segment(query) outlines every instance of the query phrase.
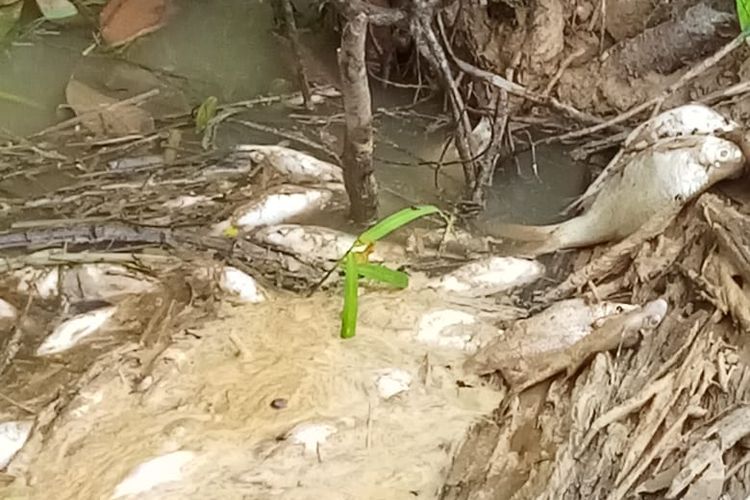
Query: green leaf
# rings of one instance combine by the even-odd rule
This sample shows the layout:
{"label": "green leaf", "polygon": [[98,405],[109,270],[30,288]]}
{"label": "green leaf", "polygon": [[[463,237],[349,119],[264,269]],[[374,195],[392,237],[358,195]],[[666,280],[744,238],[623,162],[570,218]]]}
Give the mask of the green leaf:
{"label": "green leaf", "polygon": [[358,264],[357,268],[359,276],[370,279],[386,283],[387,284],[399,288],[407,288],[409,283],[409,278],[407,274],[403,272],[391,269],[387,267],[377,264],[368,263],[366,264]]}
{"label": "green leaf", "polygon": [[403,209],[387,217],[364,232],[359,237],[359,241],[365,244],[375,243],[374,242],[383,238],[395,230],[405,225],[418,218],[436,213],[441,213],[437,207],[430,205],[423,205],[419,206],[414,206]]}
{"label": "green leaf", "polygon": [[748,34],[748,28],[750,28],[750,0],[736,0],[736,8],[740,25],[741,30],[745,33],[746,37]]}
{"label": "green leaf", "polygon": [[342,322],[340,336],[345,339],[354,337],[356,333],[356,328],[358,308],[358,268],[356,264],[354,254],[350,253],[346,255],[345,266],[344,297],[344,304],[342,314]]}

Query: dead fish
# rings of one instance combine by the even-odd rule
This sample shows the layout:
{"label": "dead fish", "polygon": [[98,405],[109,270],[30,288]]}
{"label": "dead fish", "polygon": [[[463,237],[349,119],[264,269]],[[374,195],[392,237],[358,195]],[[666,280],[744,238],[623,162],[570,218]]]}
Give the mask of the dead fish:
{"label": "dead fish", "polygon": [[545,269],[542,264],[534,260],[525,259],[514,257],[503,257],[493,256],[469,263],[449,273],[433,279],[428,283],[428,287],[451,293],[474,297],[490,295],[534,282],[544,274]]}
{"label": "dead fish", "polygon": [[343,170],[338,166],[297,150],[275,145],[238,145],[234,149],[230,159],[235,162],[248,160],[255,164],[259,164],[265,167],[270,168],[287,177],[291,183],[329,182],[343,183]]}
{"label": "dead fish", "polygon": [[242,302],[253,303],[259,303],[265,301],[265,296],[254,278],[240,270],[231,266],[225,266],[222,271],[221,277],[219,282],[220,286],[223,291],[232,295]]}
{"label": "dead fish", "polygon": [[660,298],[640,306],[607,302],[587,307],[580,298],[557,303],[534,317],[517,322],[509,332],[491,342],[465,363],[465,369],[478,374],[484,374],[499,371],[514,393],[520,392],[562,371],[567,371],[567,376],[571,376],[596,353],[612,350],[622,343],[623,347],[630,347],[638,341],[640,330],[657,328],[665,316],[668,308],[667,302]]}
{"label": "dead fish", "polygon": [[179,481],[184,477],[183,468],[196,458],[196,453],[188,450],[179,450],[156,457],[140,464],[131,471],[116,487],[111,497],[112,500],[136,495],[142,495],[162,484]]}
{"label": "dead fish", "polygon": [[5,469],[16,454],[24,446],[30,435],[34,424],[33,420],[27,420],[23,421],[9,421],[0,423],[0,470]]}
{"label": "dead fish", "polygon": [[601,189],[605,181],[623,167],[636,152],[641,151],[665,139],[689,136],[703,136],[714,135],[719,136],[739,130],[739,125],[735,122],[726,118],[711,108],[700,103],[690,103],[666,111],[642,123],[631,132],[623,143],[621,149],[584,193],[565,208],[564,212],[569,212],[578,208],[588,206],[597,192]]}
{"label": "dead fish", "polygon": [[[310,225],[280,224],[261,228],[252,234],[251,239],[259,244],[271,246],[279,250],[296,255],[301,261],[317,263],[323,261],[336,262],[352,247],[356,240],[354,235],[325,227]],[[398,261],[404,258],[405,253],[401,246],[382,241],[377,243],[369,257],[373,262]]]}
{"label": "dead fish", "polygon": [[580,298],[575,298],[556,302],[543,311],[529,318],[516,321],[511,328],[484,346],[464,364],[466,369],[481,375],[493,372],[513,359],[526,353],[556,351],[573,344],[586,336],[597,322],[609,316],[638,309],[636,305],[607,301],[591,304]]}
{"label": "dead fish", "polygon": [[652,217],[668,209],[681,207],[721,180],[737,176],[742,172],[745,159],[739,147],[732,142],[711,136],[672,139],[667,140],[634,156],[619,174],[608,179],[588,210],[581,215],[561,223],[544,226],[529,226],[513,224],[493,224],[488,231],[494,236],[532,242],[522,251],[526,255],[538,255],[566,248],[583,247],[623,239],[637,230]]}
{"label": "dead fish", "polygon": [[61,277],[60,290],[65,298],[72,301],[116,300],[127,295],[141,294],[153,291],[158,285],[158,280],[146,274],[122,265],[105,263],[94,263],[90,264],[84,264],[61,270]]}
{"label": "dead fish", "polygon": [[1,298],[0,299],[0,320],[4,319],[11,320],[15,319],[18,315],[18,311],[13,305]]}
{"label": "dead fish", "polygon": [[337,196],[345,196],[345,192],[342,187],[336,189],[335,185],[328,184],[324,186],[306,188],[290,185],[282,185],[271,189],[258,199],[236,209],[230,221],[232,225],[244,230],[248,230],[257,227],[282,223],[291,218],[325,210],[329,207]]}
{"label": "dead fish", "polygon": [[96,310],[75,316],[61,323],[42,343],[38,348],[36,352],[36,356],[42,356],[54,354],[70,349],[86,338],[98,331],[113,315],[116,311],[116,307],[106,307]]}
{"label": "dead fish", "polygon": [[40,298],[47,299],[56,296],[59,290],[60,273],[58,268],[41,268],[27,267],[12,272],[11,276],[17,280],[17,291],[24,294],[34,294]]}

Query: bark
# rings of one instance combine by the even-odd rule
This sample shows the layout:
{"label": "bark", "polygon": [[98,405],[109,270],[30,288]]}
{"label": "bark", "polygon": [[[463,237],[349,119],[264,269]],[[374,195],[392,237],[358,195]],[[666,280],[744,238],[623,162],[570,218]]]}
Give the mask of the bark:
{"label": "bark", "polygon": [[377,186],[372,162],[373,142],[371,99],[367,76],[365,49],[368,21],[367,14],[355,10],[350,6],[344,8],[346,23],[341,35],[341,46],[337,53],[341,73],[343,102],[345,111],[346,131],[344,150],[342,158],[344,169],[344,179],[351,206],[351,216],[354,221],[363,223],[373,221],[377,216],[378,203],[377,196]]}

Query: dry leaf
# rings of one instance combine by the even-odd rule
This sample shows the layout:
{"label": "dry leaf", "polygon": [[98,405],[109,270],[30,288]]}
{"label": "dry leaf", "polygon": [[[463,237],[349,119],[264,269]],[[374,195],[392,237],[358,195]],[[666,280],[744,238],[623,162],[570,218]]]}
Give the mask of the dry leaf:
{"label": "dry leaf", "polygon": [[167,23],[174,10],[171,0],[110,0],[102,10],[100,16],[100,28],[102,36],[105,42],[112,46],[122,45],[139,37],[158,30]]}
{"label": "dry leaf", "polygon": [[153,118],[145,111],[135,106],[122,104],[118,101],[99,92],[76,80],[70,80],[66,88],[66,96],[68,103],[73,109],[77,115],[81,116],[85,126],[97,135],[118,136],[133,134],[144,134],[154,131]]}

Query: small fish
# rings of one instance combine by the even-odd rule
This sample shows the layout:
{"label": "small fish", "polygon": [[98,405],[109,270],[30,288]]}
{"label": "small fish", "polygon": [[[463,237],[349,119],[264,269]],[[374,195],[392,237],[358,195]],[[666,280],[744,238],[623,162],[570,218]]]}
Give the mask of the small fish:
{"label": "small fish", "polygon": [[343,172],[341,167],[296,150],[280,146],[268,145],[237,145],[232,154],[232,159],[236,162],[246,158],[255,164],[259,164],[272,169],[287,177],[291,183],[330,182],[343,183]]}
{"label": "small fish", "polygon": [[517,322],[509,332],[491,342],[465,363],[465,368],[480,375],[499,371],[515,394],[563,371],[570,377],[596,353],[612,350],[622,343],[623,347],[630,347],[637,342],[641,330],[655,329],[666,315],[668,304],[664,299],[657,299],[640,306],[607,302],[588,306],[580,298],[560,302],[531,318]]}
{"label": "small fish", "polygon": [[120,498],[145,494],[158,486],[166,483],[180,481],[184,475],[183,468],[196,458],[196,452],[181,450],[162,455],[151,459],[138,465],[116,487],[110,499],[114,500]]}
{"label": "small fish", "polygon": [[[354,235],[329,228],[311,225],[281,224],[261,228],[253,233],[251,237],[255,242],[273,247],[284,252],[296,255],[300,260],[316,263],[322,261],[335,262],[342,258],[346,252],[350,250],[356,239]],[[374,247],[368,259],[374,262],[399,261],[404,258],[405,252],[400,246],[380,240]]]}
{"label": "small fish", "polygon": [[446,292],[475,297],[489,295],[534,282],[544,274],[545,269],[542,264],[534,260],[525,259],[514,257],[503,257],[493,256],[466,264],[451,272],[433,279],[426,286]]}
{"label": "small fish", "polygon": [[637,230],[652,217],[668,209],[681,207],[721,180],[738,176],[743,171],[745,159],[739,146],[729,141],[712,136],[669,139],[635,155],[618,175],[614,175],[607,180],[588,210],[581,215],[561,223],[544,226],[532,226],[512,224],[493,224],[487,231],[494,236],[530,242],[521,253],[525,255],[537,255],[553,252],[560,249],[583,247],[623,239]]}
{"label": "small fish", "polygon": [[290,185],[282,185],[271,189],[258,199],[235,210],[231,223],[235,227],[245,230],[263,226],[283,223],[294,217],[322,211],[333,201],[335,195],[344,195],[343,187],[339,189],[334,189],[334,185],[306,188]]}
{"label": "small fish", "polygon": [[237,297],[240,301],[250,303],[259,303],[265,301],[265,296],[254,278],[240,270],[230,266],[225,266],[222,272],[220,280],[220,286],[223,291]]}
{"label": "small fish", "polygon": [[33,420],[27,420],[23,421],[8,421],[0,423],[0,470],[5,469],[18,451],[22,449],[30,435],[34,424]]}
{"label": "small fish", "polygon": [[73,347],[81,341],[98,331],[112,316],[116,310],[116,307],[107,307],[96,310],[75,316],[59,325],[42,343],[38,348],[36,352],[36,356],[42,356],[54,354],[67,350]]}

